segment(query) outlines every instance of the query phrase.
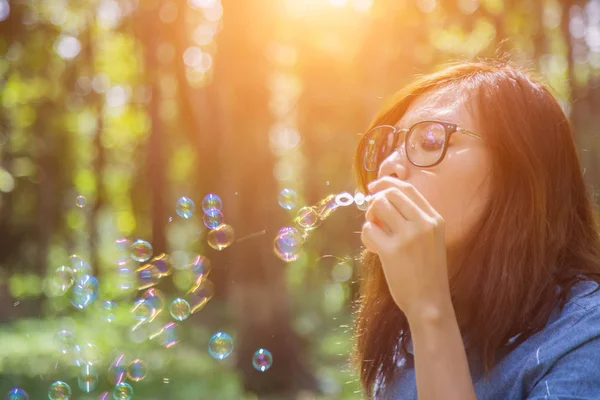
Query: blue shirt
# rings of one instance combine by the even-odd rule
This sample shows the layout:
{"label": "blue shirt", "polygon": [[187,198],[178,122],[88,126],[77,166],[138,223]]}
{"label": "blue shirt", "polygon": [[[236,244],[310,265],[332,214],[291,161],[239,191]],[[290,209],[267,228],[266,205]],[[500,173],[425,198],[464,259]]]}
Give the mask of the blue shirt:
{"label": "blue shirt", "polygon": [[[588,296],[599,284],[587,279],[574,285],[563,310],[555,309],[544,328],[530,337],[503,357],[491,370],[488,381],[484,379],[482,370],[475,356],[467,354],[475,391],[479,400],[515,400],[519,399],[538,400],[584,400],[600,399],[600,291]],[[410,341],[407,345],[409,354],[399,362],[395,377],[376,400],[408,400],[417,399],[413,349]]]}

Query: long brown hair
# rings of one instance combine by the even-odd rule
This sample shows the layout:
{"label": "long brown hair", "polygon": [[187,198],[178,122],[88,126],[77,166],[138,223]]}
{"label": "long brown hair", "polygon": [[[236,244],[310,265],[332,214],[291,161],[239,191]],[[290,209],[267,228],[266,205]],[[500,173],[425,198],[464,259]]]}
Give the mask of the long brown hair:
{"label": "long brown hair", "polygon": [[[416,97],[426,92],[449,86],[469,95],[469,104],[474,109],[491,155],[491,196],[481,219],[461,245],[461,261],[456,273],[450,277],[450,289],[460,328],[469,348],[481,356],[486,375],[496,361],[496,353],[511,337],[520,334],[512,346],[516,346],[544,327],[555,306],[563,306],[570,289],[576,282],[585,278],[600,282],[600,226],[590,194],[584,181],[570,123],[549,88],[532,73],[505,60],[483,60],[452,64],[433,74],[421,76],[399,92],[372,122],[371,127],[381,124],[395,125]],[[369,399],[376,393],[375,382],[385,384],[392,378],[398,359],[406,356],[410,333],[407,319],[391,298],[378,256],[365,250],[363,254],[360,290],[355,326],[354,362],[359,371],[362,385]],[[365,172],[357,152],[354,163],[355,175],[360,188],[366,192],[366,184],[375,176]]]}

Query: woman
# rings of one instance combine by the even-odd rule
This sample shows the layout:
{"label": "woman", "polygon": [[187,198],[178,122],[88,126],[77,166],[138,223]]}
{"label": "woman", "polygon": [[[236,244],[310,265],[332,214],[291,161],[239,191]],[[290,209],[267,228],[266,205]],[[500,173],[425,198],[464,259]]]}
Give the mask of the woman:
{"label": "woman", "polygon": [[548,88],[529,74],[501,60],[454,64],[433,75],[422,76],[399,93],[391,104],[381,112],[362,139],[356,154],[355,169],[360,188],[371,193],[361,237],[366,248],[358,314],[355,325],[356,343],[354,356],[367,397],[378,399],[512,399],[600,399],[600,261],[599,223],[581,172],[570,123]]}

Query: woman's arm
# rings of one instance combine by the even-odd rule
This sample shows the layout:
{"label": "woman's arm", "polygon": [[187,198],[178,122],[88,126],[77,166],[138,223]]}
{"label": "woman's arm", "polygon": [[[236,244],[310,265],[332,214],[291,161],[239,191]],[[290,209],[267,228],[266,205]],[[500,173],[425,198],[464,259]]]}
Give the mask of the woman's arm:
{"label": "woman's arm", "polygon": [[464,346],[452,304],[449,302],[443,306],[431,305],[424,307],[409,320],[411,332],[415,362],[416,381],[419,400],[476,400],[476,395],[474,389]]}

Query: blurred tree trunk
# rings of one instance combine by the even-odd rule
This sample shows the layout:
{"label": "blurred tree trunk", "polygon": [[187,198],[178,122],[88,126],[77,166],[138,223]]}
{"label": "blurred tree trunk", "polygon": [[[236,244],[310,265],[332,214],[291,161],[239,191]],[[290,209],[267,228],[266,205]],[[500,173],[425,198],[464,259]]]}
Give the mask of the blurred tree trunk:
{"label": "blurred tree trunk", "polygon": [[[305,362],[305,353],[299,337],[290,324],[291,313],[282,264],[273,254],[272,243],[279,222],[284,222],[278,215],[284,215],[277,207],[276,195],[277,189],[273,173],[273,157],[269,149],[268,134],[271,122],[268,109],[269,93],[267,85],[268,67],[265,51],[272,38],[274,18],[274,5],[269,1],[240,2],[224,0],[224,29],[219,35],[214,86],[218,91],[220,131],[214,133],[220,136],[222,143],[220,165],[213,173],[220,177],[221,193],[237,192],[235,203],[236,207],[225,213],[226,220],[236,229],[237,238],[266,229],[267,234],[237,243],[227,250],[231,263],[227,264],[229,279],[228,297],[234,312],[234,322],[237,333],[237,365],[242,375],[245,389],[258,395],[291,398],[303,390],[315,390],[316,382]],[[252,367],[252,355],[260,348],[266,348],[272,353],[274,360],[272,368],[262,374]]]}
{"label": "blurred tree trunk", "polygon": [[167,190],[167,143],[165,139],[163,126],[160,116],[160,67],[157,61],[157,49],[160,43],[162,31],[164,27],[159,18],[159,12],[162,1],[140,4],[137,17],[135,18],[136,24],[135,32],[141,43],[144,54],[145,76],[147,84],[151,91],[151,97],[148,107],[148,111],[151,122],[151,130],[147,144],[144,180],[150,189],[150,203],[152,235],[151,239],[154,255],[167,251],[165,232],[165,226],[167,222],[167,212],[165,200],[165,194]]}

